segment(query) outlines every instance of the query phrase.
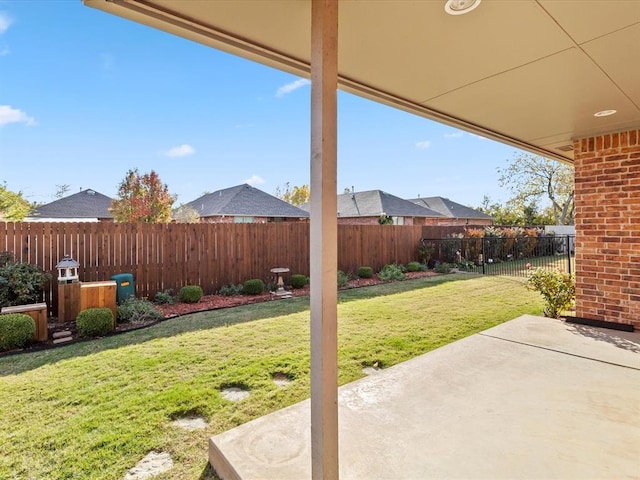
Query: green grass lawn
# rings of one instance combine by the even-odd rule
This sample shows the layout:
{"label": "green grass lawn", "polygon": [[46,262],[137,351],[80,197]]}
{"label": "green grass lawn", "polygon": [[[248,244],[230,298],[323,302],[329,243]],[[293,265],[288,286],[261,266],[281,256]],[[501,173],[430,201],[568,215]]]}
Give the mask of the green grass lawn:
{"label": "green grass lawn", "polygon": [[[484,272],[488,275],[502,275],[526,278],[532,269],[541,268],[552,270],[555,269],[564,272],[568,271],[567,255],[554,255],[552,256],[535,257],[503,262],[484,263]],[[482,273],[483,266],[474,266],[469,273]],[[575,272],[575,257],[571,256],[571,272]]]}
{"label": "green grass lawn", "polygon": [[[216,478],[207,464],[208,437],[309,397],[309,298],[295,298],[184,316],[142,330],[45,351],[0,358],[0,479],[122,479],[127,471],[151,450],[168,452],[173,456],[174,468],[157,479],[203,479]],[[499,277],[478,277],[460,274],[394,283],[340,292],[339,317],[339,382],[343,384],[362,377],[362,367],[378,361],[384,368],[526,313],[542,314],[542,301],[537,293],[525,290],[521,282]],[[171,420],[189,414],[200,414],[210,423],[206,430],[189,432],[170,425]],[[236,403],[223,399],[218,390],[227,384],[249,387],[252,396]],[[274,372],[285,372],[294,382],[281,389],[271,380]]]}

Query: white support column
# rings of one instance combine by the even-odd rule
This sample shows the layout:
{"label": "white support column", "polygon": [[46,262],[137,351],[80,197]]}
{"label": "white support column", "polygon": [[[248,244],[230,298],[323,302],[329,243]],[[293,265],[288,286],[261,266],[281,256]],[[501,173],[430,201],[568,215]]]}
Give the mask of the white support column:
{"label": "white support column", "polygon": [[316,480],[337,479],[339,475],[338,460],[337,352],[337,62],[338,0],[312,0],[311,79],[311,218],[310,222],[311,344],[311,432],[312,478]]}

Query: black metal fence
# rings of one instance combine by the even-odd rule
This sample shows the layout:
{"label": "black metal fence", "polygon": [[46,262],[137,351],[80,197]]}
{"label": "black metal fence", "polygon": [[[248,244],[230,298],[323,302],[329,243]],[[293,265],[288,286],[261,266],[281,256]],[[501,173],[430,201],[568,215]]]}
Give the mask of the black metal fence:
{"label": "black metal fence", "polygon": [[422,246],[421,251],[422,258],[431,268],[439,263],[447,263],[456,267],[460,270],[481,274],[526,277],[529,270],[537,268],[554,269],[569,273],[575,272],[575,237],[571,235],[562,236],[539,236],[466,238],[459,238],[421,239]]}

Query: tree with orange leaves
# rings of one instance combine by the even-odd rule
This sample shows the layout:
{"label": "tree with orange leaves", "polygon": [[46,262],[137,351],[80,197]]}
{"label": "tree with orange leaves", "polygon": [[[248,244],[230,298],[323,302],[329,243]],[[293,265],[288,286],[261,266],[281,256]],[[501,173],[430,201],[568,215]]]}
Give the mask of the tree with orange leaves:
{"label": "tree with orange leaves", "polygon": [[137,169],[130,169],[123,180],[118,186],[118,198],[112,201],[110,210],[117,222],[167,223],[171,222],[171,212],[172,206],[177,197],[170,194],[167,185],[162,183],[157,173],[153,171],[140,175]]}

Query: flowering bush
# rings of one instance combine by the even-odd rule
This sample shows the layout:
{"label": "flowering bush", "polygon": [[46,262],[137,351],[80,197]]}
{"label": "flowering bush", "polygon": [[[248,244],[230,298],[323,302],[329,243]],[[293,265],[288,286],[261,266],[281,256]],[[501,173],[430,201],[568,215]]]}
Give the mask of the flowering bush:
{"label": "flowering bush", "polygon": [[526,288],[537,291],[542,295],[545,302],[544,314],[548,317],[555,318],[559,318],[562,311],[566,310],[572,306],[575,300],[575,280],[573,275],[555,270],[547,270],[540,268],[536,268],[526,281]]}

